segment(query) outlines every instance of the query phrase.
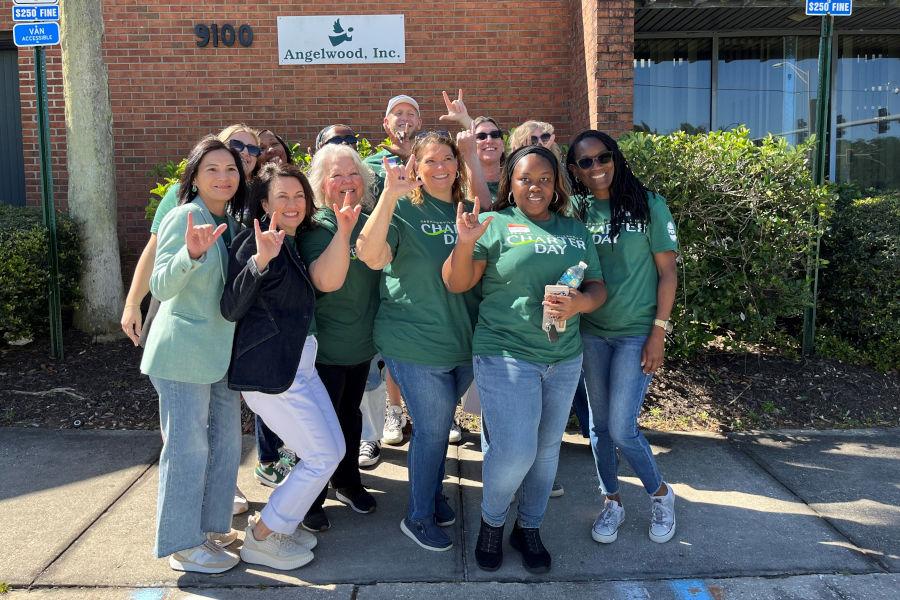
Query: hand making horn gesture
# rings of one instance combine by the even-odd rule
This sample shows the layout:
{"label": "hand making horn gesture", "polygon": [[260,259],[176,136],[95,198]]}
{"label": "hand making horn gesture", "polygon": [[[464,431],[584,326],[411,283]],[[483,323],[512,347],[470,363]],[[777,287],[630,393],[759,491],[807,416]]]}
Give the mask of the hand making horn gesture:
{"label": "hand making horn gesture", "polygon": [[382,159],[385,172],[385,183],[383,194],[387,197],[396,199],[406,195],[415,189],[422,186],[423,182],[417,179],[415,175],[415,157],[411,155],[405,166],[401,164],[395,165],[391,163],[387,156]]}
{"label": "hand making horn gesture", "polygon": [[493,216],[487,217],[483,222],[479,222],[479,204],[475,201],[472,212],[465,212],[464,202],[457,203],[456,219],[457,233],[457,244],[466,244],[473,245],[484,233],[493,219]]}
{"label": "hand making horn gesture", "polygon": [[468,129],[460,131],[456,135],[456,144],[461,154],[464,158],[467,164],[475,164],[471,162],[477,160],[476,141],[475,135],[473,130],[474,128],[470,125]]}
{"label": "hand making horn gesture", "polygon": [[271,260],[278,256],[282,247],[285,234],[285,232],[277,230],[277,212],[273,212],[269,225],[266,231],[262,231],[258,219],[254,219],[254,228],[255,240],[257,251],[254,257],[258,268],[261,272],[266,269]]}
{"label": "hand making horn gesture", "polygon": [[344,193],[342,207],[335,203],[332,206],[335,215],[338,231],[343,234],[349,239],[353,229],[357,222],[362,208],[361,204],[356,203],[353,195],[349,193]]}
{"label": "hand making horn gesture", "polygon": [[447,109],[447,114],[440,116],[439,120],[443,122],[456,122],[464,129],[469,129],[473,121],[468,112],[463,99],[463,92],[461,88],[458,91],[458,99],[451,101],[446,91],[442,92],[444,101]]}
{"label": "hand making horn gesture", "polygon": [[189,256],[193,260],[199,260],[206,252],[226,230],[229,224],[224,223],[213,229],[213,226],[207,224],[194,226],[192,213],[188,211],[185,237],[185,241]]}

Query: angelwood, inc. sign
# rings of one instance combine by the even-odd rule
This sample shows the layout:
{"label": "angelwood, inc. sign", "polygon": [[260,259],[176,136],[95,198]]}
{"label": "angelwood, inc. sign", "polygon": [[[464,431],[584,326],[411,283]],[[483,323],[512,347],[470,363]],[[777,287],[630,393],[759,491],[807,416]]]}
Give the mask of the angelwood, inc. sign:
{"label": "angelwood, inc. sign", "polygon": [[279,64],[284,65],[386,63],[405,63],[405,31],[403,15],[342,15],[338,16],[277,16]]}

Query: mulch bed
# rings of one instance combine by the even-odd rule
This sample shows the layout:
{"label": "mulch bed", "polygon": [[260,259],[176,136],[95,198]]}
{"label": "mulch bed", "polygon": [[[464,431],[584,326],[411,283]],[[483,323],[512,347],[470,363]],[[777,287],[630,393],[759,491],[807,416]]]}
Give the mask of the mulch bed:
{"label": "mulch bed", "polygon": [[[690,361],[671,360],[654,378],[640,421],[645,427],[662,430],[738,431],[747,429],[900,426],[900,374],[882,374],[867,368],[819,358],[794,360],[763,352],[739,353],[712,349]],[[24,346],[0,346],[0,426],[112,429],[155,429],[159,428],[156,392],[139,370],[141,351],[126,340],[93,344],[90,336],[69,330],[65,336],[65,359],[57,362],[49,358],[49,342],[41,339]],[[250,412],[245,409],[244,418],[245,432],[251,429]],[[463,421],[464,428],[475,429],[477,418]]]}

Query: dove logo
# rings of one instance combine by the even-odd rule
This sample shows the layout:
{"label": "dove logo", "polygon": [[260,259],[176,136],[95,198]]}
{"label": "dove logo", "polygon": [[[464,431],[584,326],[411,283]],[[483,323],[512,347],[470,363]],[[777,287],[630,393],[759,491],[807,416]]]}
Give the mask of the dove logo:
{"label": "dove logo", "polygon": [[352,41],[352,36],[348,35],[355,30],[353,27],[348,27],[345,31],[341,24],[340,19],[337,19],[334,23],[332,28],[335,35],[329,35],[329,39],[333,48],[340,44],[348,41]]}

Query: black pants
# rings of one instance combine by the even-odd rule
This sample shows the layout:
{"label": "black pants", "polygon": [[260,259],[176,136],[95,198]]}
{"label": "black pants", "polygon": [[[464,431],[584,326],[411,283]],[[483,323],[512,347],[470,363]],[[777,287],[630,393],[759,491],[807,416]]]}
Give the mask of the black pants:
{"label": "black pants", "polygon": [[[316,364],[316,369],[332,401],[345,440],[346,452],[330,480],[332,487],[356,489],[362,487],[358,464],[358,450],[360,443],[362,428],[362,418],[360,406],[365,389],[370,366],[370,360],[356,365],[346,366]],[[327,496],[327,486],[318,496],[311,509],[321,508]]]}

